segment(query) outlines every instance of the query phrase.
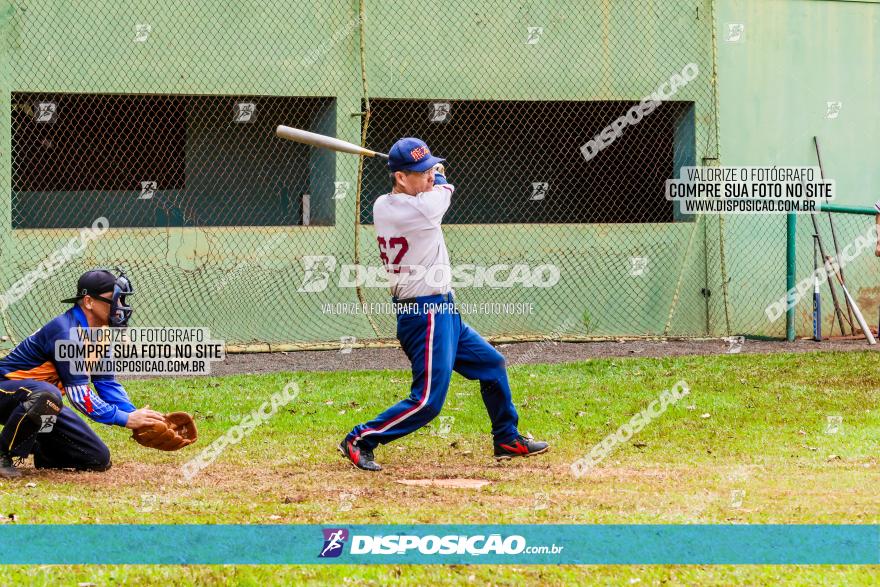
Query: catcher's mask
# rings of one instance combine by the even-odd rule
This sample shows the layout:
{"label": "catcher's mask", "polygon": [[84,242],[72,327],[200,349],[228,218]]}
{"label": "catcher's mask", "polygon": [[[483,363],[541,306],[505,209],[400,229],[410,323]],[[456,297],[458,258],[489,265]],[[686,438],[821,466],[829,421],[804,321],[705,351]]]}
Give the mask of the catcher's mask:
{"label": "catcher's mask", "polygon": [[[133,311],[126,299],[128,295],[134,294],[134,289],[130,280],[123,270],[117,267],[118,276],[108,269],[93,269],[83,274],[80,278],[77,287],[77,296],[61,301],[69,303],[75,303],[87,295],[110,305],[109,324],[113,327],[126,327]],[[99,294],[110,289],[110,285],[114,289],[110,299],[104,297]]]}
{"label": "catcher's mask", "polygon": [[111,301],[104,298],[98,298],[111,304],[111,309],[109,319],[111,327],[127,327],[128,323],[133,311],[132,307],[127,302],[126,297],[134,294],[134,289],[131,281],[122,269],[117,268],[119,272],[114,285],[113,295]]}

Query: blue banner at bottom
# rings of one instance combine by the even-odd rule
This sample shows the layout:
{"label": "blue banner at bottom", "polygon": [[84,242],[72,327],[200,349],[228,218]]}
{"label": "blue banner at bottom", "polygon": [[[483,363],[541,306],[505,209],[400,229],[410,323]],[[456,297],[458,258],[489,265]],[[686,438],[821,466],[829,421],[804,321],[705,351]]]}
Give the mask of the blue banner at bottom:
{"label": "blue banner at bottom", "polygon": [[528,564],[880,564],[880,525],[339,525],[0,525],[0,564]]}

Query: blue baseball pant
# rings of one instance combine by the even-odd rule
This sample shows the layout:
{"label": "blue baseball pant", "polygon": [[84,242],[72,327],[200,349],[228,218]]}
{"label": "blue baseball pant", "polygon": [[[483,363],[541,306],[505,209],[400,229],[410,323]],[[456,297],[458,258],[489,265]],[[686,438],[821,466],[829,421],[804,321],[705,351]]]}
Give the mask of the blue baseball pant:
{"label": "blue baseball pant", "polygon": [[453,370],[470,380],[479,380],[482,398],[492,424],[492,432],[495,443],[507,443],[518,436],[518,415],[513,404],[503,356],[461,319],[451,294],[418,297],[397,314],[397,337],[412,366],[411,394],[370,421],[355,427],[345,439],[364,449],[371,450],[380,444],[385,444],[412,432],[427,424],[439,414],[445,401]]}
{"label": "blue baseball pant", "polygon": [[0,449],[22,458],[34,454],[34,468],[70,469],[103,471],[109,469],[111,462],[109,449],[86,422],[70,408],[64,406],[50,424],[43,425],[35,423],[27,417],[23,403],[31,393],[40,392],[50,393],[59,404],[63,401],[59,388],[45,381],[31,380],[10,380],[0,379]]}

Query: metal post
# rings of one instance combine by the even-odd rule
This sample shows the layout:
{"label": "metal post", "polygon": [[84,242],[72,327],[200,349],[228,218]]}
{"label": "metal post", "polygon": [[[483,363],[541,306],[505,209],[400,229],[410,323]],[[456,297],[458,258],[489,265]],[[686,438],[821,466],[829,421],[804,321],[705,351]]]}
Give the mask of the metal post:
{"label": "metal post", "polygon": [[795,302],[793,290],[795,286],[796,270],[796,214],[787,214],[787,236],[786,259],[786,339],[789,341],[795,341],[795,321],[794,302]]}

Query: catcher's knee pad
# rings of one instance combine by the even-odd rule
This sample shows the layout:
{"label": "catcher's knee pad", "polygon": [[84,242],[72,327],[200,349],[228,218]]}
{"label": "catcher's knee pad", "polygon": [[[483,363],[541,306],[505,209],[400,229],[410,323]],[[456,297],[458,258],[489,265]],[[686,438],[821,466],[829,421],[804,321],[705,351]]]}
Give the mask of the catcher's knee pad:
{"label": "catcher's knee pad", "polygon": [[36,389],[30,393],[22,404],[26,411],[28,417],[37,423],[42,423],[44,416],[56,416],[62,409],[61,393],[56,389]]}

